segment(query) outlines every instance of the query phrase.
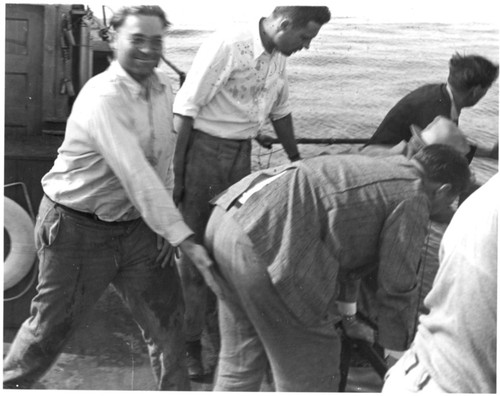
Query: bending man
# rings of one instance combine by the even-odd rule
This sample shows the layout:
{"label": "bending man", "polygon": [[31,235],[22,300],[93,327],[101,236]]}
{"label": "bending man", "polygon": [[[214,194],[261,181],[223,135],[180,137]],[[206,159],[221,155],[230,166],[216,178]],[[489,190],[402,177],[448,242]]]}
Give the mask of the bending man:
{"label": "bending man", "polygon": [[378,268],[379,291],[377,297],[383,314],[378,324],[380,344],[386,348],[399,351],[408,349],[413,330],[408,325],[416,313],[417,266],[430,214],[448,205],[467,185],[470,173],[466,159],[453,149],[442,145],[433,145],[424,148],[411,159],[396,156],[380,159],[357,155],[321,156],[250,175],[230,188],[214,201],[216,205],[206,230],[206,246],[211,251],[225,282],[222,286],[229,298],[219,301],[222,344],[215,390],[258,391],[268,359],[278,391],[337,391],[339,378],[340,339],[334,326],[340,319],[336,304],[338,278],[351,272],[364,271],[368,265]]}

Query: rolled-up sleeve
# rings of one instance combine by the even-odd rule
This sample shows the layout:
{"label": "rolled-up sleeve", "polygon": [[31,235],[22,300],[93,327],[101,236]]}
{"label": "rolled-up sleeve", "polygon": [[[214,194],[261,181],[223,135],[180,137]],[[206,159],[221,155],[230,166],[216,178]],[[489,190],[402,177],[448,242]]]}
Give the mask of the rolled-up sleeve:
{"label": "rolled-up sleeve", "polygon": [[230,76],[234,59],[232,46],[225,42],[220,33],[215,33],[206,42],[202,44],[194,59],[184,84],[178,92],[174,104],[174,113],[194,118],[198,115],[200,108],[206,105],[216,94],[226,82]]}
{"label": "rolled-up sleeve", "polygon": [[417,314],[418,294],[418,266],[428,227],[429,217],[429,204],[427,198],[423,195],[402,202],[394,209],[385,222],[380,239],[377,299],[379,304],[378,322],[379,340],[380,344],[386,348],[396,350],[404,350],[408,348],[412,340]]}
{"label": "rolled-up sleeve", "polygon": [[185,223],[166,188],[164,183],[147,160],[137,138],[130,129],[128,117],[117,107],[121,102],[109,97],[103,96],[94,102],[89,110],[88,129],[97,150],[115,174],[125,191],[128,197],[150,228],[174,246],[178,245],[193,233]]}
{"label": "rolled-up sleeve", "polygon": [[283,118],[291,113],[291,108],[289,104],[289,88],[287,75],[285,67],[283,67],[282,86],[278,93],[276,102],[271,110],[270,115],[270,119],[274,121]]}

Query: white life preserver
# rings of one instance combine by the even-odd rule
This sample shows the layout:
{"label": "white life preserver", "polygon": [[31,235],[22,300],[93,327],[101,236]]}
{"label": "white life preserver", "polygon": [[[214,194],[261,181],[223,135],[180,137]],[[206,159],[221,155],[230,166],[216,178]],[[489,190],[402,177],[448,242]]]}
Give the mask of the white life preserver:
{"label": "white life preserver", "polygon": [[15,285],[26,276],[34,264],[36,255],[36,250],[34,240],[34,224],[32,219],[24,209],[10,198],[4,197],[4,227],[8,234],[10,239],[10,250],[4,264],[4,291]]}

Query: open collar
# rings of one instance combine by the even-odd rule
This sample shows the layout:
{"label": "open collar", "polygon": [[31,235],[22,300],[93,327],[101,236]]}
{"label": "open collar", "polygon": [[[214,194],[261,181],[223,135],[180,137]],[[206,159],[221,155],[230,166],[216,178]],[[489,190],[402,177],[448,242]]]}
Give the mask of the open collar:
{"label": "open collar", "polygon": [[117,60],[116,60],[111,63],[110,68],[117,77],[126,87],[134,98],[148,99],[148,92],[152,92],[161,93],[165,88],[165,84],[160,80],[155,72],[149,77],[141,84],[130,76],[123,68]]}
{"label": "open collar", "polygon": [[460,113],[459,112],[457,108],[456,104],[451,87],[450,86],[448,82],[446,85],[446,89],[450,97],[451,103],[451,107],[450,116],[451,120],[457,123],[459,118]]}
{"label": "open collar", "polygon": [[263,45],[262,40],[260,36],[260,21],[264,18],[261,18],[257,24],[253,24],[252,30],[253,44],[253,48],[254,60],[256,59],[264,53],[267,53]]}

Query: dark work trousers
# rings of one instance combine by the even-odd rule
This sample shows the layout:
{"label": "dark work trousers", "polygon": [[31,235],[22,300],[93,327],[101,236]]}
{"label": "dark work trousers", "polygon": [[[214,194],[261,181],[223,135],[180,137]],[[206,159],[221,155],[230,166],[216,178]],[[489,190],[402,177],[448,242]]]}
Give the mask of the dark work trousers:
{"label": "dark work trousers", "polygon": [[29,388],[46,372],[55,361],[73,332],[92,308],[109,284],[113,284],[141,329],[149,351],[152,367],[159,389],[186,390],[190,387],[185,363],[184,340],[182,328],[184,310],[180,280],[175,265],[169,265],[164,268],[154,262],[158,255],[157,236],[141,219],[131,221],[107,223],[75,212],[57,204],[44,197],[41,203],[35,230],[35,236],[40,268],[37,294],[31,303],[31,316],[23,323],[4,361],[4,388]]}
{"label": "dark work trousers", "polygon": [[[212,207],[208,202],[214,197],[249,174],[251,170],[251,140],[234,140],[215,137],[200,131],[194,130],[187,154],[185,169],[184,192],[180,209],[186,223],[195,233],[197,243],[203,243],[203,237]],[[218,331],[215,295],[207,288],[201,275],[193,264],[185,255],[181,255],[178,265],[181,277],[186,307],[185,320],[186,340],[195,341],[200,339],[204,328],[209,341],[210,350],[208,356],[208,366],[215,366],[219,347],[219,336]]]}

